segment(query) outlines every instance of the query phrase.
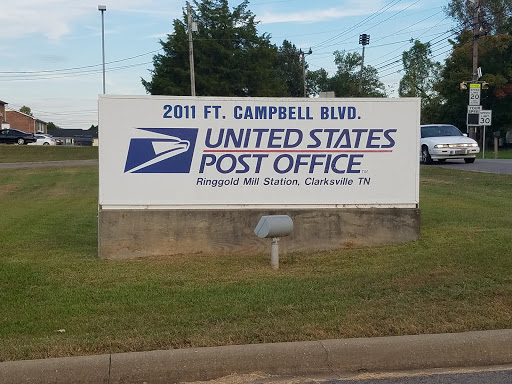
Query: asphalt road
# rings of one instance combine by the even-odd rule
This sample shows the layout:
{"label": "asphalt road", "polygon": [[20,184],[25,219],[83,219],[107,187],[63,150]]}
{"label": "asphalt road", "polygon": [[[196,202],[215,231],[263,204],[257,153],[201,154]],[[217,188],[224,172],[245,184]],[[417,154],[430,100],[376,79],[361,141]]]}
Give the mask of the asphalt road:
{"label": "asphalt road", "polygon": [[496,366],[498,367],[454,369],[434,369],[406,372],[400,372],[373,374],[362,374],[356,377],[332,378],[316,378],[312,379],[295,377],[290,377],[286,378],[277,376],[271,377],[261,375],[257,381],[258,376],[254,375],[240,376],[234,375],[217,380],[213,380],[208,383],[213,384],[254,384],[258,383],[281,384],[481,384],[485,383],[500,384],[508,384],[512,383],[512,366]]}
{"label": "asphalt road", "polygon": [[512,159],[476,159],[475,163],[470,164],[466,164],[463,160],[448,160],[444,162],[439,162],[435,161],[432,165],[440,167],[462,170],[470,171],[491,173],[508,174],[512,174]]}
{"label": "asphalt road", "polygon": [[413,376],[408,376],[389,378],[362,380],[331,380],[322,382],[322,384],[481,384],[485,383],[502,384],[508,384],[512,383],[512,369],[500,370],[480,372],[443,374],[424,374],[424,373]]}

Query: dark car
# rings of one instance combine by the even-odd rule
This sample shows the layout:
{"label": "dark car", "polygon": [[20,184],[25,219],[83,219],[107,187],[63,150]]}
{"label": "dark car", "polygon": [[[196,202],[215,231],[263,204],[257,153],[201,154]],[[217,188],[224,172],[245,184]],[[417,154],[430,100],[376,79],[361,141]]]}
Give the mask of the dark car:
{"label": "dark car", "polygon": [[13,129],[2,129],[0,132],[0,143],[15,144],[22,145],[35,142],[37,140],[33,134],[28,133],[21,131]]}
{"label": "dark car", "polygon": [[92,146],[93,142],[93,137],[88,135],[75,135],[73,138],[74,145],[77,146]]}

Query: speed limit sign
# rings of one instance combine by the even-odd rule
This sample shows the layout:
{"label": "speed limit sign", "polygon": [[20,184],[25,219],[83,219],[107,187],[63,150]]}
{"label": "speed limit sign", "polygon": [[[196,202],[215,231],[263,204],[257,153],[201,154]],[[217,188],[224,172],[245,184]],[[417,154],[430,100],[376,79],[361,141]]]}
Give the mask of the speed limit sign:
{"label": "speed limit sign", "polygon": [[492,110],[481,110],[479,114],[479,125],[482,126],[490,126],[492,121]]}
{"label": "speed limit sign", "polygon": [[480,101],[481,89],[480,84],[470,84],[469,103],[469,105],[473,106],[480,105]]}

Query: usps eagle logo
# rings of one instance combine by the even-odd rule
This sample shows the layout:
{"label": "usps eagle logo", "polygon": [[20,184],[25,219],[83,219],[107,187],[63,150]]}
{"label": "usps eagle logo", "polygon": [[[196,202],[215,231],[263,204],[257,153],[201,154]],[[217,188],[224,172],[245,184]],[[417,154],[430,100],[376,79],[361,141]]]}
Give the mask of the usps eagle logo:
{"label": "usps eagle logo", "polygon": [[197,137],[198,129],[176,128],[137,128],[138,133],[144,131],[144,137],[131,138],[124,173],[189,173],[193,157]]}

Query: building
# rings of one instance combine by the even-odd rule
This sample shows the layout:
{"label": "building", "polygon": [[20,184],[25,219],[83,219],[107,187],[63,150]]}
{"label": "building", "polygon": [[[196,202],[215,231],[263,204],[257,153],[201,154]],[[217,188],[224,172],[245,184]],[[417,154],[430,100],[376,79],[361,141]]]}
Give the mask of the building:
{"label": "building", "polygon": [[11,129],[16,129],[25,132],[34,134],[39,133],[47,133],[47,123],[32,116],[23,113],[18,111],[13,110],[5,109],[5,102],[4,104],[5,116],[5,121],[9,124]]}
{"label": "building", "polygon": [[0,128],[7,128],[6,115],[6,110],[5,106],[8,104],[5,102],[0,100]]}

